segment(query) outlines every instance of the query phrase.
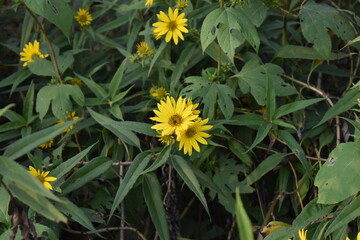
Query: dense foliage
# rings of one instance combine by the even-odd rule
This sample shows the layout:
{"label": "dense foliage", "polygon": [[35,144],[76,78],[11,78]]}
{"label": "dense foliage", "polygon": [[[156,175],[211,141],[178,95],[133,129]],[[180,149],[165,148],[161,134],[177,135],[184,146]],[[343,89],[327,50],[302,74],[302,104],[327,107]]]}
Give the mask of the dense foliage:
{"label": "dense foliage", "polygon": [[355,0],[332,0],[326,1],[304,0],[104,0],[100,1],[90,0],[2,0],[0,7],[0,156],[0,239],[195,239],[288,240],[355,239],[360,229],[360,179],[360,125],[359,114],[360,96],[359,71],[360,59],[359,50],[360,4]]}

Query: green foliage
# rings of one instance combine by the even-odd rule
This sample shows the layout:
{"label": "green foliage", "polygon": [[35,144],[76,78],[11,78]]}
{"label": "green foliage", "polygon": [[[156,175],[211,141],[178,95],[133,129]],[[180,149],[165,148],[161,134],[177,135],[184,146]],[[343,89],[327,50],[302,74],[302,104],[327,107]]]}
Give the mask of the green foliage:
{"label": "green foliage", "polygon": [[[359,39],[356,35],[360,30],[359,3],[355,1],[274,0],[158,1],[146,6],[144,1],[97,1],[25,0],[0,3],[0,66],[1,70],[0,93],[0,239],[101,239],[196,239],[207,240],[230,239],[299,239],[298,230],[307,229],[307,239],[322,240],[354,238],[359,230],[359,150],[360,128]],[[174,125],[185,116],[173,115],[178,110],[187,108],[186,113],[200,117],[185,123],[170,136],[151,128],[155,124]],[[176,21],[170,26],[163,22],[161,35],[154,36],[154,23],[165,19],[169,7],[179,13]],[[261,235],[262,229],[270,222],[280,222],[289,227]],[[176,102],[181,95],[186,101],[175,108],[165,103],[167,95]],[[206,118],[208,127],[198,126]],[[77,17],[80,7],[86,13]],[[173,40],[174,35],[179,37],[177,45]],[[153,120],[155,114],[163,118]],[[30,165],[36,169],[28,173]],[[193,152],[184,153],[190,147]]]}

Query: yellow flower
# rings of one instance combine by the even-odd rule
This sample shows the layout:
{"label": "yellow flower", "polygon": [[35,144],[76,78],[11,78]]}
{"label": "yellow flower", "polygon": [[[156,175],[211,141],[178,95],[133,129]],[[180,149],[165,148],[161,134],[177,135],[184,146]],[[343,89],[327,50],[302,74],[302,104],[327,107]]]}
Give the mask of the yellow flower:
{"label": "yellow flower", "polygon": [[87,10],[80,8],[79,9],[77,13],[77,17],[76,15],[75,18],[80,25],[83,26],[89,25],[93,19],[91,15],[88,10]]}
{"label": "yellow flower", "polygon": [[25,63],[22,65],[25,67],[27,66],[29,62],[34,62],[34,57],[36,56],[39,58],[44,58],[48,57],[48,54],[42,54],[40,51],[40,45],[38,41],[36,40],[35,39],[34,43],[29,42],[28,44],[25,44],[25,48],[23,48],[23,52],[20,53],[21,56],[20,61],[24,61]]}
{"label": "yellow flower", "polygon": [[[67,121],[75,120],[79,118],[79,117],[74,115],[76,114],[75,112],[71,112],[68,116],[67,114]],[[70,131],[74,126],[75,125],[71,125],[71,126],[67,128],[62,132],[66,133]],[[63,124],[64,122],[63,120],[59,120],[56,125]]]}
{"label": "yellow flower", "polygon": [[308,230],[305,231],[304,229],[300,229],[298,232],[300,239],[301,240],[306,240],[306,235]]}
{"label": "yellow flower", "polygon": [[350,240],[350,238],[346,237],[346,239],[344,240]]}
{"label": "yellow flower", "polygon": [[179,132],[181,133],[177,135],[177,141],[179,141],[179,152],[183,147],[184,149],[184,154],[188,154],[190,157],[192,154],[192,148],[193,148],[198,152],[200,152],[200,148],[197,142],[207,145],[207,141],[203,138],[207,138],[211,136],[210,134],[204,132],[202,132],[210,129],[213,127],[210,125],[204,125],[208,122],[208,118],[203,120],[199,119],[199,120],[188,125],[188,128]]}
{"label": "yellow flower", "polygon": [[[158,135],[155,137],[158,137],[158,141],[159,141],[164,144],[169,145],[173,143],[174,143],[175,137],[174,139],[174,135]],[[161,134],[160,131],[159,133]]]}
{"label": "yellow flower", "polygon": [[77,85],[80,86],[82,83],[82,81],[78,78],[74,77],[76,78],[72,78],[71,80],[71,84],[73,85]]}
{"label": "yellow flower", "polygon": [[186,99],[179,97],[176,103],[174,98],[167,96],[166,101],[162,100],[157,104],[158,110],[154,110],[154,113],[158,116],[150,118],[150,119],[159,123],[150,128],[160,131],[162,136],[167,135],[171,135],[174,133],[179,134],[180,130],[186,130],[193,120],[199,116],[193,114],[191,105],[186,108]]}
{"label": "yellow flower", "polygon": [[153,5],[154,0],[146,0],[145,6],[148,7],[152,5]]}
{"label": "yellow flower", "polygon": [[41,172],[40,170],[36,170],[34,167],[30,166],[29,167],[29,173],[36,177],[47,189],[52,190],[53,190],[53,188],[49,182],[54,181],[58,178],[52,177],[47,177],[50,172],[51,171]]}
{"label": "yellow flower", "polygon": [[161,100],[162,99],[169,95],[169,94],[166,90],[166,89],[162,87],[156,88],[157,87],[153,87],[150,89],[150,93],[152,97],[156,98]]}
{"label": "yellow flower", "polygon": [[176,4],[178,7],[183,9],[187,7],[188,5],[188,1],[186,0],[177,0],[176,3]]}
{"label": "yellow flower", "polygon": [[190,106],[191,105],[193,106],[192,109],[193,114],[198,115],[200,114],[200,110],[196,110],[196,108],[197,108],[199,104],[198,103],[194,104],[193,105],[192,100],[193,99],[189,98],[186,104],[186,106]]}
{"label": "yellow flower", "polygon": [[54,140],[52,139],[48,141],[39,145],[40,148],[44,149],[51,148],[53,146],[54,142]]}
{"label": "yellow flower", "polygon": [[141,42],[136,45],[137,51],[138,54],[143,57],[146,56],[149,51],[149,47],[147,43],[143,41]]}
{"label": "yellow flower", "polygon": [[153,31],[156,38],[158,37],[166,34],[165,41],[168,42],[172,39],[177,46],[178,43],[178,38],[184,40],[184,38],[181,32],[188,33],[188,31],[186,27],[187,26],[186,22],[189,21],[184,17],[184,13],[179,14],[179,12],[177,8],[173,11],[169,6],[168,12],[168,16],[162,11],[159,12],[161,13],[157,14],[157,16],[160,21],[153,24],[155,28]]}

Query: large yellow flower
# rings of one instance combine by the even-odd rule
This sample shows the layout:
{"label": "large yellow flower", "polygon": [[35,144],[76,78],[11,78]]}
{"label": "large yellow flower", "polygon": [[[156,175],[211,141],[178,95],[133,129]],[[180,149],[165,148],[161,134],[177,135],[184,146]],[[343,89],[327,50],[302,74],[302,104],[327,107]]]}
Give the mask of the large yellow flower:
{"label": "large yellow flower", "polygon": [[301,240],[308,240],[306,238],[307,232],[308,230],[305,231],[304,229],[300,229],[298,232],[300,239]]}
{"label": "large yellow flower", "polygon": [[179,135],[177,135],[177,140],[179,143],[179,149],[180,151],[183,147],[184,149],[184,153],[189,155],[190,157],[192,154],[192,148],[193,148],[198,152],[200,152],[200,148],[197,142],[207,145],[207,141],[203,138],[207,138],[211,135],[202,131],[205,131],[210,129],[213,127],[210,125],[204,125],[208,122],[208,118],[203,120],[199,119],[199,120],[188,125],[188,128],[184,130],[181,130]]}
{"label": "large yellow flower", "polygon": [[29,173],[36,177],[47,189],[52,190],[53,190],[53,188],[49,182],[54,181],[58,178],[55,177],[47,177],[50,172],[51,171],[41,172],[40,170],[36,170],[34,167],[30,166],[29,167]]}
{"label": "large yellow flower", "polygon": [[166,101],[162,100],[157,104],[158,110],[154,110],[154,113],[158,116],[150,118],[150,119],[160,123],[150,127],[156,130],[161,131],[161,136],[167,135],[171,135],[176,132],[177,136],[181,130],[185,130],[192,121],[198,117],[198,115],[194,115],[192,111],[192,105],[186,107],[186,99],[179,97],[176,103],[174,98],[167,96]]}
{"label": "large yellow flower", "polygon": [[160,21],[153,24],[155,28],[153,31],[156,38],[166,34],[165,41],[168,42],[172,39],[177,46],[178,42],[178,38],[184,40],[184,38],[181,32],[188,33],[188,29],[186,28],[187,24],[185,23],[188,21],[185,17],[184,19],[185,14],[183,13],[179,14],[179,10],[177,8],[173,11],[169,6],[168,12],[168,16],[162,11],[161,10],[159,14],[157,14],[157,16]]}
{"label": "large yellow flower", "polygon": [[[75,120],[79,118],[79,117],[74,115],[76,114],[75,112],[71,112],[68,116],[67,114],[67,121]],[[66,133],[70,131],[74,126],[75,125],[71,125],[71,126],[67,128],[62,132]],[[63,124],[64,122],[63,120],[59,120],[56,124],[56,125]]]}
{"label": "large yellow flower", "polygon": [[76,15],[75,18],[80,25],[83,26],[89,25],[93,19],[91,15],[88,10],[87,10],[80,8],[79,9],[77,13],[77,17]]}
{"label": "large yellow flower", "polygon": [[25,44],[25,48],[23,48],[23,52],[20,53],[21,56],[20,61],[24,61],[25,63],[22,65],[25,67],[27,66],[29,62],[34,62],[34,57],[36,56],[39,58],[44,58],[48,57],[48,54],[42,54],[40,51],[40,45],[38,41],[36,40],[35,39],[34,43],[29,42],[28,44]]}

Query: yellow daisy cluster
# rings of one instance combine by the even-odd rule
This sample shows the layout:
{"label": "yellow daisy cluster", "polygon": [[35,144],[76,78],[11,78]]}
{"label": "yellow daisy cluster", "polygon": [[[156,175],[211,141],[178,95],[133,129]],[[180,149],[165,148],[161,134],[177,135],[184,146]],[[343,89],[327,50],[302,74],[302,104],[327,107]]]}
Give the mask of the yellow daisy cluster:
{"label": "yellow daisy cluster", "polygon": [[47,149],[52,147],[54,144],[54,139],[50,139],[50,140],[46,142],[39,145],[38,147],[43,149]]}
{"label": "yellow daisy cluster", "polygon": [[90,11],[80,8],[79,9],[76,16],[74,17],[79,24],[83,27],[91,24],[92,19],[93,21],[92,15],[88,12]]}
{"label": "yellow daisy cluster", "polygon": [[[71,112],[68,116],[67,114],[67,121],[75,120],[79,118],[79,117],[74,114],[76,114],[75,112]],[[71,125],[71,126],[65,129],[64,132],[65,133],[69,132],[74,126],[75,125]],[[55,124],[57,125],[65,123],[65,121],[61,120],[60,120]]]}
{"label": "yellow daisy cluster", "polygon": [[136,48],[137,52],[131,56],[131,61],[136,62],[140,60],[144,60],[148,58],[153,56],[155,54],[155,50],[148,45],[145,41],[140,41],[136,46]]}
{"label": "yellow daisy cluster", "polygon": [[159,14],[157,14],[157,16],[160,21],[153,24],[151,25],[155,27],[153,30],[156,39],[160,39],[163,35],[167,35],[165,37],[165,41],[170,42],[172,38],[174,42],[177,46],[178,42],[178,39],[184,40],[184,38],[182,34],[182,32],[187,33],[189,32],[187,28],[186,29],[187,24],[185,23],[188,21],[185,17],[184,19],[185,13],[183,13],[179,14],[179,11],[177,7],[174,11],[169,6],[168,10],[168,14],[166,14],[162,11],[161,10]]}
{"label": "yellow daisy cluster", "polygon": [[40,170],[36,170],[34,167],[30,166],[29,167],[29,173],[38,179],[43,185],[45,187],[50,190],[53,190],[52,184],[48,183],[54,181],[58,178],[54,177],[48,177],[48,175],[50,172],[51,171],[41,172]]}
{"label": "yellow daisy cluster", "polygon": [[35,39],[34,43],[29,42],[28,44],[25,44],[25,48],[23,48],[23,52],[20,53],[21,56],[20,61],[24,61],[23,66],[26,67],[30,62],[34,62],[35,58],[35,57],[42,58],[40,59],[48,57],[48,54],[42,54],[40,51],[40,43],[36,40]]}
{"label": "yellow daisy cluster", "polygon": [[192,155],[192,150],[193,148],[198,152],[200,152],[200,148],[198,142],[206,145],[207,141],[203,139],[212,136],[204,131],[211,129],[212,125],[206,125],[209,119],[201,119],[199,116],[200,111],[196,109],[199,104],[192,104],[192,100],[180,97],[176,100],[172,97],[167,96],[166,99],[160,101],[157,105],[158,109],[153,112],[157,115],[149,119],[159,122],[150,128],[157,130],[160,135],[158,136],[160,141],[167,144],[171,144],[176,140],[179,144],[179,152],[182,148],[185,154]]}
{"label": "yellow daisy cluster", "polygon": [[170,94],[166,91],[166,89],[162,87],[152,87],[150,90],[150,95],[155,98],[160,100],[164,98]]}

